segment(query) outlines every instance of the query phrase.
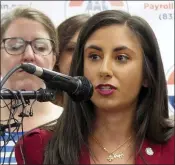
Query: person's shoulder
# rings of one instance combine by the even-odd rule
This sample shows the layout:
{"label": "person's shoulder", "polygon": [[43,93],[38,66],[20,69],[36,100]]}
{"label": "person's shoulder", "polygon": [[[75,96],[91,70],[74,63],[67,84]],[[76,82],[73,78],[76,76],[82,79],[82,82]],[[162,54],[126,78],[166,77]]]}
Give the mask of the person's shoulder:
{"label": "person's shoulder", "polygon": [[175,136],[172,136],[166,143],[162,144],[162,151],[167,152],[168,150],[169,153],[173,153],[174,156],[174,148],[175,148],[174,144]]}
{"label": "person's shoulder", "polygon": [[158,152],[160,155],[159,163],[162,164],[173,164],[175,163],[174,156],[174,147],[175,149],[174,142],[174,137],[175,139],[174,134],[173,136],[166,141],[166,142],[161,144],[160,147],[160,153]]}
{"label": "person's shoulder", "polygon": [[27,164],[42,164],[43,162],[44,152],[48,142],[51,139],[53,132],[45,129],[43,129],[37,128],[39,129],[35,129],[27,133],[22,137],[20,139],[17,143],[15,147],[15,153],[16,159],[18,164],[22,164],[24,163],[24,159]]}
{"label": "person's shoulder", "polygon": [[49,140],[52,136],[53,132],[49,130],[45,129],[38,128],[33,130],[29,132],[28,132],[23,136],[25,137],[20,137],[22,138],[18,141],[22,143],[30,141],[33,142],[31,141],[39,142],[43,144]]}
{"label": "person's shoulder", "polygon": [[[149,163],[147,164],[174,164],[174,139],[175,137],[173,136],[166,141],[167,142],[161,143],[155,143],[150,140],[146,139],[145,139],[143,144],[142,147],[142,151],[145,161]],[[143,160],[138,155],[137,164],[143,164]]]}

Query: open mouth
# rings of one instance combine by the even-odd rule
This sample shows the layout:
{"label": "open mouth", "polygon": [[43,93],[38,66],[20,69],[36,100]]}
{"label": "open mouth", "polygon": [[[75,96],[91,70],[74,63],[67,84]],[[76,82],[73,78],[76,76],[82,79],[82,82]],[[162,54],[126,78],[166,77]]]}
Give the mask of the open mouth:
{"label": "open mouth", "polygon": [[114,86],[110,84],[101,84],[99,85],[94,89],[98,90],[96,91],[102,95],[110,95],[115,91],[116,91],[117,88]]}
{"label": "open mouth", "polygon": [[102,90],[109,90],[114,89],[112,87],[108,86],[100,86],[99,89]]}

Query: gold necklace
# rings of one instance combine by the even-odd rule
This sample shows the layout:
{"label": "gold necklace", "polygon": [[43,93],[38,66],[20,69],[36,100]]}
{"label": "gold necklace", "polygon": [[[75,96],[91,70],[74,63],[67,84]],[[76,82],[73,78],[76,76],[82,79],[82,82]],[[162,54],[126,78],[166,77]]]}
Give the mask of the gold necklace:
{"label": "gold necklace", "polygon": [[122,152],[118,154],[117,154],[114,152],[110,154],[107,158],[108,161],[110,162],[114,161],[112,160],[116,158],[120,158],[120,159],[124,157],[124,154],[123,154],[124,150],[126,150],[129,146],[130,148],[131,143],[129,143],[129,145],[123,150],[123,152]]}
{"label": "gold necklace", "polygon": [[[130,140],[132,136],[131,136],[125,141],[123,142],[125,143],[120,144],[115,150],[111,152],[106,149],[93,135],[92,137],[100,147],[102,149],[106,152],[108,153],[108,157],[107,158],[106,157],[107,161],[111,162],[115,159],[117,158],[122,159],[124,157],[124,153],[122,152],[121,152],[117,154],[115,152]],[[129,144],[128,147],[130,146]]]}

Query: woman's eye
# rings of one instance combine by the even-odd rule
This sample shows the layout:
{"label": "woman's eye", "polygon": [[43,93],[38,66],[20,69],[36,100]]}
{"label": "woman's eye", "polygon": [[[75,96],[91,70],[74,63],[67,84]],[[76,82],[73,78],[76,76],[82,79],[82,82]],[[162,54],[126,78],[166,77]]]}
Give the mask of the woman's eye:
{"label": "woman's eye", "polygon": [[123,63],[128,61],[129,57],[125,55],[118,55],[116,58],[118,61],[123,62]]}
{"label": "woman's eye", "polygon": [[35,49],[41,52],[43,52],[47,50],[47,48],[43,46],[39,46],[35,47]]}
{"label": "woman's eye", "polygon": [[9,45],[5,46],[10,50],[10,49],[13,50],[18,50],[22,48],[23,48],[24,45],[22,44],[15,44],[13,45]]}
{"label": "woman's eye", "polygon": [[88,57],[92,60],[99,60],[100,59],[99,55],[95,54],[90,54]]}

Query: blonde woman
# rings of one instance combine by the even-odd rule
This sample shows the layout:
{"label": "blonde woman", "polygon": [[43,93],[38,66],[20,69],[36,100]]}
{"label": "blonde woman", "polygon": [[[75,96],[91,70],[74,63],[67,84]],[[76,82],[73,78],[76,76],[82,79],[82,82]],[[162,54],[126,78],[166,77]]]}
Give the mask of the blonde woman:
{"label": "blonde woman", "polygon": [[[57,56],[58,48],[57,32],[51,20],[43,13],[37,10],[30,8],[17,8],[3,16],[1,20],[1,76],[4,77],[10,69],[23,62],[33,63],[34,64],[52,70],[55,64]],[[23,121],[23,131],[26,132],[34,128],[49,122],[55,120],[59,117],[62,112],[62,107],[57,106],[50,102],[40,102],[36,101],[32,107],[33,111],[33,116],[25,117]],[[40,88],[47,88],[42,80],[35,76],[27,73],[23,71],[17,71],[12,75],[4,85],[4,89],[5,88],[12,90],[37,90]],[[1,124],[6,124],[9,117],[9,111],[7,107],[3,107],[5,108],[1,108]],[[15,114],[15,118],[20,121],[21,120],[20,116],[22,105]],[[9,159],[9,153],[6,153],[6,158],[4,163],[8,163]],[[30,110],[30,106],[27,106],[25,109],[27,116]],[[1,162],[3,162],[4,155],[5,149],[1,155]],[[12,155],[11,163],[15,163],[14,155]],[[11,152],[13,145],[7,148],[10,149],[6,152]],[[4,105],[4,101],[3,103],[1,99],[1,107],[5,106]],[[22,131],[20,126],[19,132]]]}

